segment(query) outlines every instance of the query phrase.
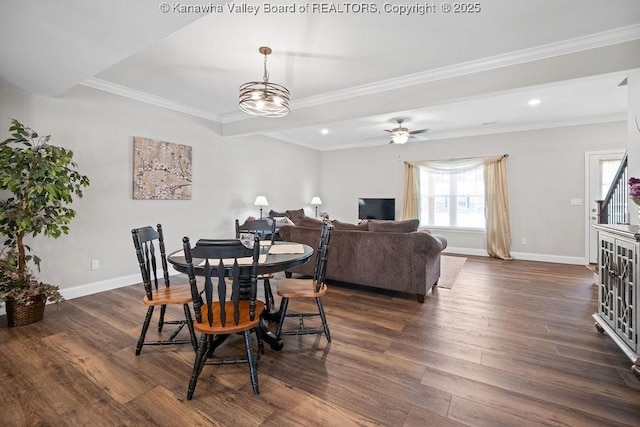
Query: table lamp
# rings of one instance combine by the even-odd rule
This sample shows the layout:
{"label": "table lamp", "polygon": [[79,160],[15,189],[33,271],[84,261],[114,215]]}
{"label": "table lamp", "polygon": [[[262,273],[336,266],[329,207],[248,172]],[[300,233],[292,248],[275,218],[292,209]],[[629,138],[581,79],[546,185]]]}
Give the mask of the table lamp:
{"label": "table lamp", "polygon": [[267,200],[265,196],[257,196],[254,203],[255,206],[260,206],[260,219],[264,218],[263,217],[263,215],[262,210],[264,206],[268,206],[269,205]]}
{"label": "table lamp", "polygon": [[322,205],[322,202],[319,196],[314,196],[311,201],[310,203],[315,206],[316,219],[318,216],[318,205]]}

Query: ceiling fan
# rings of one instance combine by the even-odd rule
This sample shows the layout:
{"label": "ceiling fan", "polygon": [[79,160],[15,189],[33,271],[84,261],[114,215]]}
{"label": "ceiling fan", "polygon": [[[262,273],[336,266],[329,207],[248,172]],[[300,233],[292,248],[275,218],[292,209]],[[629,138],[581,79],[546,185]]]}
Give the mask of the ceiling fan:
{"label": "ceiling fan", "polygon": [[396,119],[398,126],[390,130],[384,128],[384,131],[391,133],[391,139],[390,144],[402,144],[406,143],[409,139],[420,140],[427,140],[430,139],[426,136],[419,136],[422,134],[430,132],[430,129],[422,129],[413,131],[409,131],[408,128],[402,126],[404,119]]}

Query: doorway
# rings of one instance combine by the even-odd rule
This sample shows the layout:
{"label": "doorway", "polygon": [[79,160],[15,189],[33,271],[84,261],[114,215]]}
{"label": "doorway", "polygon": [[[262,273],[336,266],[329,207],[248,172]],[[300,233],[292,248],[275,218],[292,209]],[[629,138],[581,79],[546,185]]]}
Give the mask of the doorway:
{"label": "doorway", "polygon": [[585,236],[586,248],[586,257],[589,263],[597,263],[597,232],[593,226],[598,223],[597,212],[597,205],[596,200],[602,200],[606,194],[610,186],[614,176],[624,155],[624,150],[611,150],[607,151],[589,152],[585,153],[586,195],[586,201],[585,205],[587,218],[585,222],[586,224]]}

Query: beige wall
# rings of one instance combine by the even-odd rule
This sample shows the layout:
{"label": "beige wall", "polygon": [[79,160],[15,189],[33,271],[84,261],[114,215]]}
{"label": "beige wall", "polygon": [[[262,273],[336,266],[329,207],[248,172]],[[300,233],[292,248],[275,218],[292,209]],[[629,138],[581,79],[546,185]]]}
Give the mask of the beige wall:
{"label": "beige wall", "polygon": [[[165,229],[168,250],[179,249],[184,234],[193,239],[231,237],[234,232],[233,220],[259,214],[253,203],[257,195],[265,195],[275,211],[303,207],[311,214],[310,200],[319,190],[319,152],[263,137],[223,138],[218,134],[215,123],[80,86],[59,97],[49,98],[33,96],[5,86],[0,88],[0,132],[3,139],[7,136],[10,118],[15,118],[39,132],[52,135],[52,143],[72,149],[80,172],[89,176],[91,183],[84,196],[72,204],[78,215],[72,222],[70,234],[57,239],[37,238],[31,247],[43,258],[41,278],[63,288],[84,287],[75,294],[89,293],[91,289],[103,289],[139,281],[139,274],[130,234],[132,228],[160,222]],[[193,184],[192,201],[145,201],[132,199],[132,136],[140,136],[193,146]],[[92,258],[100,260],[100,270],[90,270]]]}
{"label": "beige wall", "polygon": [[[322,197],[324,208],[332,217],[347,221],[357,221],[357,198],[362,197],[396,197],[397,218],[401,213],[403,165],[404,160],[443,159],[508,154],[508,171],[512,216],[512,252],[521,258],[538,259],[561,262],[582,262],[585,255],[585,228],[586,206],[572,206],[569,201],[574,198],[584,199],[585,164],[585,152],[612,149],[626,149],[626,122],[608,123],[568,127],[409,143],[403,146],[388,145],[376,147],[325,152],[321,154]],[[447,237],[452,250],[473,254],[485,254],[485,237],[482,233],[442,231]],[[520,244],[523,237],[527,239],[527,245]]]}

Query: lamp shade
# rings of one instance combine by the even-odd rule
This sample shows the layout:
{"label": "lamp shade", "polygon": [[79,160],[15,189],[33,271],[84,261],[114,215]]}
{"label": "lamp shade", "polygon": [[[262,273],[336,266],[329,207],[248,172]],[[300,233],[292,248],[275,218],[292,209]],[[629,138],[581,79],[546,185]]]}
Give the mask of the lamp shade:
{"label": "lamp shade", "polygon": [[268,202],[265,196],[257,196],[254,203],[255,206],[269,206]]}
{"label": "lamp shade", "polygon": [[310,203],[313,205],[322,205],[322,202],[319,196],[314,196],[311,201]]}

